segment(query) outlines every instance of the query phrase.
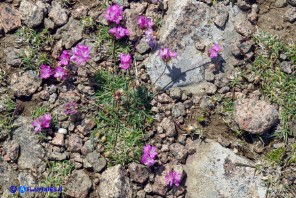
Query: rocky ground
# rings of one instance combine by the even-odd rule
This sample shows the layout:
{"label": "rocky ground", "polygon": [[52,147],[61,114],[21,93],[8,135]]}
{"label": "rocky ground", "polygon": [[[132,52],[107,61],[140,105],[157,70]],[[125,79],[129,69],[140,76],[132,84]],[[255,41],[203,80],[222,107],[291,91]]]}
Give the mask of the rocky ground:
{"label": "rocky ground", "polygon": [[[250,1],[246,0],[228,1],[198,0],[131,1],[123,0],[103,1],[83,0],[79,1],[65,0],[1,0],[0,5],[0,132],[0,197],[114,197],[211,197],[296,197],[296,144],[295,140],[296,132],[296,49],[295,43],[296,0]],[[79,67],[68,67],[68,79],[62,80],[40,78],[39,69],[43,63],[57,68],[62,50],[70,50],[79,43],[89,46],[91,50],[89,62]],[[116,42],[108,32],[110,25],[103,16],[107,7],[115,3],[124,7],[122,24],[129,30],[129,37]],[[157,46],[150,46],[137,23],[139,15],[145,15],[154,21],[154,34],[157,40]],[[62,187],[62,192],[49,193],[17,192],[12,193],[11,185],[30,187]],[[143,147],[148,144],[157,147],[156,163],[149,167],[141,162]],[[52,117],[50,126],[38,133],[34,132],[33,120],[49,112]],[[118,69],[120,53],[130,53],[133,58],[132,66],[128,71]],[[177,53],[177,57],[167,62],[162,61],[158,50],[164,46]],[[169,186],[165,178],[172,169],[181,174],[180,185]],[[217,58],[211,59],[207,53],[214,43],[219,44],[222,50]],[[71,115],[65,113],[65,104],[70,102],[78,113]]]}

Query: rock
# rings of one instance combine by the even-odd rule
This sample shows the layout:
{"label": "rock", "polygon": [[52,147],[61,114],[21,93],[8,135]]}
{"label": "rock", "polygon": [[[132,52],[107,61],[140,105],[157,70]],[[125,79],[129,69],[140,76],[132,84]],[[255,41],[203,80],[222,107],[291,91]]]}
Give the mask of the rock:
{"label": "rock", "polygon": [[237,0],[237,4],[240,9],[244,11],[247,11],[251,9],[251,3],[250,5],[248,0]]}
{"label": "rock", "polygon": [[274,4],[275,7],[280,8],[285,7],[287,4],[286,0],[276,0]]}
{"label": "rock", "polygon": [[94,148],[93,141],[91,140],[87,140],[84,144],[84,145],[81,150],[81,152],[83,155],[87,155],[87,154],[92,152],[93,150],[94,152]]}
{"label": "rock", "polygon": [[131,3],[131,9],[126,9],[125,8],[124,13],[126,20],[126,27],[128,30],[130,34],[129,37],[130,40],[134,41],[141,35],[141,31],[138,25],[137,21],[139,16],[142,15],[145,10],[147,6],[147,2],[143,2],[145,3]]}
{"label": "rock", "polygon": [[245,54],[246,54],[251,51],[252,51],[255,43],[251,40],[247,40],[249,41],[239,42],[237,46],[240,50],[240,52],[244,53]]}
{"label": "rock", "polygon": [[42,79],[37,76],[36,72],[29,70],[30,71],[23,72],[13,73],[10,80],[10,87],[12,91],[16,97],[28,97],[32,95],[40,86],[42,82]]}
{"label": "rock", "polygon": [[44,13],[43,9],[39,7],[34,3],[32,1],[26,0],[22,0],[19,10],[21,18],[22,21],[29,27],[35,27],[39,26],[42,22],[43,21]]}
{"label": "rock", "polygon": [[21,25],[21,21],[19,11],[15,9],[16,8],[10,6],[10,5],[5,3],[1,3],[0,8],[0,25],[2,22],[2,25],[4,29],[5,33],[7,33],[16,29],[20,27]]}
{"label": "rock", "polygon": [[53,139],[51,143],[56,146],[64,146],[65,141],[64,140],[64,135],[60,133],[55,133],[55,137]]}
{"label": "rock", "polygon": [[172,87],[174,88],[170,89],[170,97],[175,100],[180,100],[182,95],[182,90],[178,87]]}
{"label": "rock", "polygon": [[294,7],[287,9],[287,10],[285,14],[285,19],[290,22],[293,23],[296,21],[296,7]]}
{"label": "rock", "polygon": [[210,97],[206,96],[204,96],[201,100],[200,104],[200,108],[204,110],[209,109],[211,110],[215,108],[215,104],[213,102]]}
{"label": "rock", "polygon": [[[204,74],[205,70],[211,61],[207,54],[208,50],[214,43],[218,43],[223,49],[220,53],[220,55],[217,60],[221,67],[223,66],[226,72],[236,60],[231,54],[230,44],[235,40],[241,40],[241,35],[235,32],[234,22],[238,21],[239,22],[246,21],[246,14],[239,10],[236,5],[232,6],[219,5],[219,10],[225,14],[224,20],[228,12],[228,22],[223,30],[217,27],[212,19],[212,13],[216,12],[216,6],[210,7],[203,2],[192,0],[183,0],[181,1],[173,1],[169,3],[169,7],[162,26],[159,31],[160,38],[159,39],[160,46],[165,46],[178,54],[177,58],[170,60],[167,65],[164,63],[158,55],[158,50],[156,50],[150,54],[149,58],[144,61],[143,63],[146,67],[153,84],[161,74],[166,66],[166,73],[160,77],[158,81],[155,84],[156,87],[163,87],[167,85],[166,89],[177,86],[186,90],[186,86],[202,82],[204,79]],[[207,47],[207,49],[203,52],[196,48],[197,43]],[[222,25],[223,20],[220,21],[216,20],[216,23]]]}
{"label": "rock", "polygon": [[65,186],[65,194],[70,197],[79,198],[87,198],[89,194],[89,192],[92,186],[92,183],[88,175],[82,170],[74,170],[71,175],[69,180]]}
{"label": "rock", "polygon": [[165,117],[161,122],[160,124],[162,128],[163,128],[166,133],[166,134],[168,137],[172,137],[176,135],[176,132],[175,123],[171,120]]}
{"label": "rock", "polygon": [[3,179],[0,179],[1,193],[2,196],[0,197],[11,197],[12,194],[11,193],[9,190],[11,185],[17,186],[19,185],[18,176],[18,172],[12,168],[12,166],[6,162],[1,159],[0,162],[0,177]]}
{"label": "rock", "polygon": [[65,103],[71,102],[75,102],[76,103],[80,101],[80,95],[76,90],[74,91],[69,91],[62,93],[59,94],[59,100]]}
{"label": "rock", "polygon": [[235,102],[234,116],[235,120],[241,129],[253,134],[262,134],[267,131],[272,127],[277,124],[279,116],[277,111],[273,106],[268,104],[264,101],[257,100],[251,99],[243,99]]}
{"label": "rock", "polygon": [[95,151],[94,152],[87,154],[86,159],[91,165],[93,170],[96,172],[100,172],[106,167],[107,163],[104,157],[103,157]]}
{"label": "rock", "polygon": [[170,103],[172,100],[167,94],[163,93],[159,95],[158,96],[157,98],[159,102],[163,104],[168,103]]}
{"label": "rock", "polygon": [[180,102],[178,103],[174,105],[173,104],[172,112],[172,116],[176,117],[176,118],[181,116],[185,116],[186,114],[186,112],[184,104],[183,104]]}
{"label": "rock", "polygon": [[141,54],[145,54],[150,48],[149,44],[146,42],[144,38],[142,38],[139,43],[136,47],[137,52],[139,52]]}
{"label": "rock", "polygon": [[81,125],[79,125],[77,126],[77,130],[84,135],[88,135],[92,129],[96,126],[96,124],[93,120],[89,119],[86,119],[82,121]]}
{"label": "rock", "polygon": [[88,8],[87,7],[83,5],[79,5],[79,7],[77,7],[73,12],[72,10],[71,16],[72,14],[73,18],[78,20],[81,19],[81,18],[86,16],[88,12]]}
{"label": "rock", "polygon": [[45,152],[43,148],[40,144],[37,137],[36,136],[33,132],[33,126],[29,123],[33,123],[32,122],[31,118],[27,117],[23,117],[21,116],[14,122],[14,126],[18,126],[17,127],[16,129],[12,131],[13,137],[14,140],[19,143],[20,147],[20,152],[18,160],[18,168],[21,169],[26,169],[38,171],[40,174],[44,171],[46,167],[46,163],[42,160],[45,156]]}
{"label": "rock", "polygon": [[184,163],[188,154],[188,152],[186,148],[182,145],[179,143],[174,143],[170,145],[170,150],[173,156],[182,163]]}
{"label": "rock", "polygon": [[51,160],[56,161],[60,161],[68,159],[68,157],[67,153],[52,152],[50,152],[46,155],[48,155],[48,159]]}
{"label": "rock", "polygon": [[[68,13],[66,9],[62,8],[62,6],[56,1],[52,1],[52,7],[49,13],[49,17],[57,26],[61,26],[67,23],[68,19]],[[76,31],[74,31],[70,33],[74,33]]]}
{"label": "rock", "polygon": [[82,147],[82,140],[83,139],[79,138],[79,136],[75,134],[71,134],[69,137],[69,144],[68,142],[69,146],[68,144],[69,148],[68,146],[69,151],[74,152],[80,152]]}
{"label": "rock", "polygon": [[20,57],[20,50],[16,48],[10,47],[4,49],[4,52],[6,56],[6,64],[11,66],[16,67],[20,66],[22,62],[22,59]]}
{"label": "rock", "polygon": [[107,170],[103,172],[100,178],[99,191],[99,195],[100,197],[109,198],[127,198],[132,197],[132,192],[130,183],[128,179],[125,175],[124,173],[124,169],[121,165],[117,165],[107,169]]}
{"label": "rock", "polygon": [[200,96],[208,94],[211,95],[215,94],[217,90],[217,88],[215,84],[208,82],[202,82],[196,85],[192,85],[187,87],[186,90],[190,91],[191,93],[200,95]]}
{"label": "rock", "polygon": [[[30,186],[33,190],[33,188],[38,186],[38,180],[34,177],[33,177],[32,173],[28,172],[30,171],[25,170],[25,171],[20,172],[18,176],[19,184],[23,186]],[[25,197],[31,198],[35,197],[32,195],[28,195],[28,192],[27,195]]]}
{"label": "rock", "polygon": [[8,161],[16,162],[19,156],[20,146],[18,142],[14,140],[13,140],[11,141],[10,141],[4,144],[4,149],[6,153],[7,157],[10,160]]}
{"label": "rock", "polygon": [[147,83],[149,80],[150,79],[148,74],[147,73],[143,73],[142,75],[141,73],[141,80]]}
{"label": "rock", "polygon": [[56,35],[55,33],[55,38],[59,40],[60,39],[62,39],[62,42],[66,49],[69,49],[78,42],[82,39],[83,29],[83,27],[81,26],[79,21],[72,18],[70,18],[68,23],[64,26],[58,29]]}
{"label": "rock", "polygon": [[286,73],[291,74],[292,73],[292,69],[291,62],[287,61],[284,61],[280,63],[280,66],[281,70],[285,72]]}
{"label": "rock", "polygon": [[58,130],[58,134],[59,133],[66,135],[67,133],[67,129],[63,128],[59,128]]}
{"label": "rock", "polygon": [[53,30],[55,28],[55,24],[54,23],[51,19],[47,18],[44,19],[44,24],[45,28],[47,28],[49,30]]}
{"label": "rock", "polygon": [[288,3],[291,5],[296,7],[296,0],[287,0],[287,4]]}
{"label": "rock", "polygon": [[209,82],[213,82],[215,80],[215,76],[213,72],[214,71],[212,71],[208,69],[206,70],[205,71],[205,80]]}
{"label": "rock", "polygon": [[240,34],[246,37],[250,37],[255,31],[255,29],[253,25],[248,21],[239,21],[235,22],[235,30]]}
{"label": "rock", "polygon": [[219,9],[219,7],[215,9],[214,14],[214,20],[215,26],[216,24],[219,28],[223,28],[225,25],[228,19],[229,15],[228,11],[226,10],[225,10],[224,6],[220,7]]}
{"label": "rock", "polygon": [[149,178],[150,168],[141,164],[138,164],[134,162],[130,164],[129,163],[128,169],[131,179],[136,182],[142,184]]}
{"label": "rock", "polygon": [[236,155],[230,150],[222,147],[220,144],[209,140],[209,142],[204,144],[195,143],[197,152],[193,155],[189,156],[185,165],[184,170],[187,175],[185,186],[187,186],[187,196],[190,197],[253,197],[264,198],[267,193],[267,188],[264,186],[260,175],[255,175],[253,168],[246,166],[236,166],[235,163],[250,165],[255,165],[250,161]]}

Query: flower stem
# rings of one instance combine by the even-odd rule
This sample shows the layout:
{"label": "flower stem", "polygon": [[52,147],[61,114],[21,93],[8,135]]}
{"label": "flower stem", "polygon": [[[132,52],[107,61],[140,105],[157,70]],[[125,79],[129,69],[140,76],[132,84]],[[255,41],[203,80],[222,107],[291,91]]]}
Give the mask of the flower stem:
{"label": "flower stem", "polygon": [[165,72],[168,65],[167,66],[167,62],[165,62],[165,66],[163,72],[161,74],[152,85],[152,87],[155,86],[156,82],[162,77]]}

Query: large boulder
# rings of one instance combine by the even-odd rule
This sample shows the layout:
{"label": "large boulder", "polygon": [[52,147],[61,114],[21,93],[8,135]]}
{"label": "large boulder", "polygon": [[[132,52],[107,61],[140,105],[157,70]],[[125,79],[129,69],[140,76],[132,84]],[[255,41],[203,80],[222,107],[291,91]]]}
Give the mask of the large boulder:
{"label": "large boulder", "polygon": [[277,110],[271,105],[264,101],[257,100],[253,99],[242,99],[244,100],[239,100],[235,102],[234,116],[235,120],[241,129],[250,133],[255,134],[261,134],[265,132],[275,125],[278,121],[279,117]]}
{"label": "large boulder", "polygon": [[[233,5],[226,6],[222,3],[217,3],[211,7],[202,2],[194,0],[173,0],[169,2],[169,8],[163,24],[159,32],[159,48],[166,47],[173,51],[177,51],[177,58],[173,59],[169,62],[165,73],[156,83],[156,87],[163,87],[169,85],[166,87],[178,86],[183,87],[192,84],[198,83],[204,80],[205,69],[209,66],[211,60],[208,56],[208,49],[215,43],[219,44],[222,48],[221,55],[217,59],[220,65],[221,72],[231,68],[236,61],[231,52],[231,43],[242,39],[241,34],[237,33],[236,28],[243,32],[250,32],[241,27],[238,22],[247,21],[246,14],[241,11],[237,6]],[[160,59],[157,48],[144,63],[153,83],[160,76],[164,69],[166,64]]]}
{"label": "large boulder", "polygon": [[262,183],[260,175],[255,174],[254,164],[246,159],[238,156],[230,150],[223,147],[218,143],[208,140],[207,143],[202,144],[196,143],[196,150],[199,151],[188,157],[184,170],[187,175],[185,186],[187,186],[187,197],[242,197],[265,198],[266,196],[267,188]]}
{"label": "large boulder", "polygon": [[127,176],[126,176],[123,168],[121,165],[117,165],[107,169],[107,170],[102,173],[100,181],[99,190],[99,195],[100,197],[109,198],[127,198],[132,197],[132,192],[130,183]]}

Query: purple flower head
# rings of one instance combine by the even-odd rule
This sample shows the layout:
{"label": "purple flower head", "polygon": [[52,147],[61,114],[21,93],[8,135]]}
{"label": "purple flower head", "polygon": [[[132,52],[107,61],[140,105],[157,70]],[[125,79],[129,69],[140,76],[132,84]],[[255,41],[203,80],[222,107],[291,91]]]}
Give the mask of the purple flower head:
{"label": "purple flower head", "polygon": [[41,64],[40,71],[40,76],[42,79],[46,79],[50,77],[53,73],[53,69],[50,68],[50,66],[43,64],[42,66]]}
{"label": "purple flower head", "polygon": [[119,27],[115,27],[111,28],[108,32],[114,36],[117,38],[115,39],[120,39],[124,37],[129,35],[129,31],[127,29],[120,26]]}
{"label": "purple flower head", "polygon": [[154,23],[151,19],[144,16],[139,16],[138,20],[138,24],[141,29],[145,29],[147,28],[152,29],[154,25]]}
{"label": "purple flower head", "polygon": [[35,132],[39,132],[44,128],[48,128],[50,127],[51,115],[49,113],[45,113],[47,114],[40,116],[40,117],[35,119],[32,123],[33,127],[34,125],[34,130]]}
{"label": "purple flower head", "polygon": [[181,180],[181,174],[174,171],[170,171],[165,177],[165,178],[167,185],[174,186],[172,185],[179,186],[179,184]]}
{"label": "purple flower head", "polygon": [[90,50],[88,46],[80,44],[78,44],[73,48],[72,49],[72,55],[70,59],[71,61],[75,63],[79,66],[84,63],[88,61],[90,57]]}
{"label": "purple flower head", "polygon": [[78,111],[77,112],[78,104],[75,102],[69,102],[67,103],[63,106],[65,114],[72,115],[77,113]]}
{"label": "purple flower head", "polygon": [[155,47],[157,43],[156,40],[156,36],[154,34],[153,30],[149,28],[149,30],[148,28],[145,32],[145,40],[151,48],[154,48]]}
{"label": "purple flower head", "polygon": [[62,54],[60,55],[59,60],[60,60],[59,65],[64,65],[65,66],[69,64],[70,56],[70,55],[67,50],[63,50]]}
{"label": "purple flower head", "polygon": [[54,77],[60,80],[64,80],[66,78],[67,74],[67,72],[63,67],[59,66],[55,69]]}
{"label": "purple flower head", "polygon": [[221,49],[219,45],[218,44],[214,44],[209,50],[208,52],[209,56],[211,59],[217,57]]}
{"label": "purple flower head", "polygon": [[130,68],[132,62],[131,55],[129,54],[121,54],[120,59],[120,63],[119,67],[125,70],[129,69],[129,66]]}
{"label": "purple flower head", "polygon": [[155,157],[157,156],[156,147],[149,145],[147,145],[143,147],[143,153],[141,161],[142,163],[150,167],[151,166],[153,166],[155,162]]}
{"label": "purple flower head", "polygon": [[178,53],[170,51],[168,48],[164,48],[159,50],[159,54],[163,60],[167,62],[168,61],[172,58],[176,58],[177,54]]}
{"label": "purple flower head", "polygon": [[122,16],[123,11],[123,7],[118,5],[119,4],[115,4],[111,6],[106,9],[106,11],[103,16],[104,18],[111,22],[113,22],[117,24],[119,24],[123,17]]}

